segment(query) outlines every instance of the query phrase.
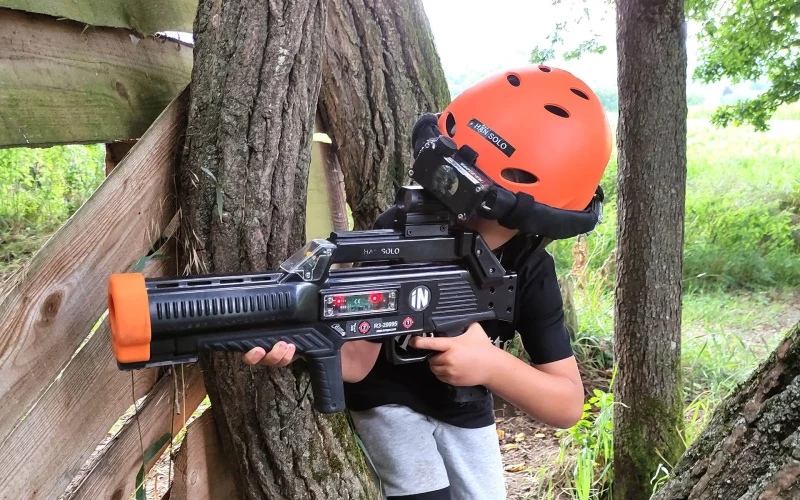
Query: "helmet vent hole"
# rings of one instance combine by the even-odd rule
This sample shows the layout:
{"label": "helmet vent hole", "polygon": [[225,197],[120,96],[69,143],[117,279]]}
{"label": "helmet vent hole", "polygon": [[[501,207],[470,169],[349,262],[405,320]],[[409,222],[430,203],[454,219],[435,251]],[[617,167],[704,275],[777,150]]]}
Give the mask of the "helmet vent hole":
{"label": "helmet vent hole", "polygon": [[573,88],[570,89],[572,93],[586,100],[589,100],[589,97],[583,92],[577,89]]}
{"label": "helmet vent hole", "polygon": [[506,77],[508,81],[512,86],[517,87],[521,84],[520,80],[518,76],[514,74],[510,74]]}
{"label": "helmet vent hole", "polygon": [[551,113],[560,117],[567,118],[569,117],[569,113],[563,108],[559,106],[555,105],[544,105],[545,109]]}
{"label": "helmet vent hole", "polygon": [[451,138],[455,136],[456,130],[456,123],[454,115],[452,113],[448,113],[445,124],[447,133]]}
{"label": "helmet vent hole", "polygon": [[510,182],[521,184],[533,184],[538,182],[538,178],[530,172],[521,169],[513,168],[506,168],[501,171],[501,177]]}
{"label": "helmet vent hole", "polygon": [[551,72],[551,68],[547,66],[541,65],[539,65],[538,68],[540,70],[547,73]]}

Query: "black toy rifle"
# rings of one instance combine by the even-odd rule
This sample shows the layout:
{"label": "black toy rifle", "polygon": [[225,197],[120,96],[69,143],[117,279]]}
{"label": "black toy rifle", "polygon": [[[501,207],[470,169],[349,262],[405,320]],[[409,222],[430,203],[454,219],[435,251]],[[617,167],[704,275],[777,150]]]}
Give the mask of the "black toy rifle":
{"label": "black toy rifle", "polygon": [[[354,340],[383,340],[389,361],[396,364],[424,361],[431,354],[425,351],[410,355],[398,353],[394,337],[427,332],[442,336],[460,336],[471,323],[495,319],[511,321],[515,314],[516,274],[506,272],[480,235],[450,225],[450,213],[421,187],[406,187],[399,190],[396,229],[333,233],[328,240],[314,240],[281,265],[279,270],[253,274],[203,276],[175,279],[145,279],[139,274],[112,275],[109,292],[109,309],[115,355],[121,370],[193,362],[201,350],[246,351],[258,346],[268,350],[281,340],[295,345],[297,353],[305,357],[311,370],[315,409],[326,414],[345,409],[340,352],[343,343]],[[452,399],[463,403],[486,395],[485,387],[452,387]],[[393,264],[332,270],[336,263],[374,263],[388,260]]]}

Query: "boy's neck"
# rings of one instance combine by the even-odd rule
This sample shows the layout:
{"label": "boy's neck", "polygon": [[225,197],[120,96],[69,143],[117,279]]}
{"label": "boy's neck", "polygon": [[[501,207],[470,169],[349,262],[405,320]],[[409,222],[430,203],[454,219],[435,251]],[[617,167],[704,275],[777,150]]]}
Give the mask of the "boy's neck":
{"label": "boy's neck", "polygon": [[478,232],[482,237],[490,249],[494,250],[502,246],[514,237],[518,232],[518,230],[510,229],[500,225],[497,221],[479,218],[475,218],[462,224],[465,228]]}

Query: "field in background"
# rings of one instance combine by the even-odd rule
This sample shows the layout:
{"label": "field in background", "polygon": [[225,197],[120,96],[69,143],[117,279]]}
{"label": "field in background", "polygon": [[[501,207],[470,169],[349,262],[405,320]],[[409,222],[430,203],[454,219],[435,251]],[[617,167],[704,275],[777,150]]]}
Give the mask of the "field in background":
{"label": "field in background", "polygon": [[[800,282],[800,120],[776,120],[768,133],[757,133],[745,128],[719,130],[710,126],[701,109],[692,108],[689,124],[683,319],[684,330],[683,357],[689,443],[702,426],[711,408],[771,351],[784,331],[800,318],[800,298],[795,285]],[[613,369],[612,356],[616,175],[615,153],[602,184],[607,196],[605,219],[597,231],[585,239],[554,243],[550,248],[556,258],[559,274],[572,282],[580,326],[574,345],[588,385],[601,389],[590,402],[586,417],[579,425],[554,439],[552,429],[532,432],[548,436],[517,442],[512,434],[504,445],[504,455],[515,459],[507,473],[519,494],[539,498],[552,484],[554,497],[566,485],[576,498],[595,498],[609,476],[603,448],[609,446],[610,419],[613,397],[606,392]],[[104,147],[96,145],[30,149],[0,149],[0,281],[20,267],[85,200],[104,178]],[[557,457],[559,440],[565,453],[562,461],[542,462],[547,446],[517,464],[518,453],[537,439],[549,442]],[[584,459],[583,469],[576,465],[575,457]]]}
{"label": "field in background", "polygon": [[[685,227],[682,364],[687,426],[683,437],[687,447],[702,429],[713,408],[771,352],[786,331],[800,319],[800,191],[800,121],[775,120],[769,132],[756,133],[746,128],[715,129],[706,119],[690,118],[688,125],[688,160]],[[582,422],[559,436],[561,455],[527,469],[530,498],[606,498],[611,480],[613,395],[608,392],[613,371],[613,328],[614,250],[616,231],[616,153],[602,183],[607,199],[604,223],[584,240],[556,242],[549,248],[555,257],[559,276],[572,282],[580,327],[575,337],[575,351],[588,385],[596,390]],[[669,465],[664,464],[665,470],[653,471],[654,477],[664,478]]]}

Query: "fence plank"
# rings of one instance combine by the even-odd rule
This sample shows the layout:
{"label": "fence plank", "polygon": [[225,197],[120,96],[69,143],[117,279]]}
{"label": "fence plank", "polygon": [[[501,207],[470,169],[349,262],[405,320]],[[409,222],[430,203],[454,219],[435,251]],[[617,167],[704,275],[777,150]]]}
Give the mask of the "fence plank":
{"label": "fence plank", "polygon": [[80,23],[0,8],[0,147],[98,142],[138,138],[190,81],[192,62],[192,48],[175,42],[150,38],[138,39],[125,30],[108,28],[87,28]]}
{"label": "fence plank", "polygon": [[[121,163],[111,173],[92,196],[32,258],[30,264],[6,281],[6,289],[0,296],[0,398],[0,442],[4,441],[16,424],[65,365],[105,308],[108,275],[131,269],[156,240],[175,213],[172,176],[175,145],[184,129],[188,91],[169,106]],[[86,383],[103,383],[103,380],[90,380]]]}
{"label": "fence plank", "polygon": [[175,459],[175,474],[169,497],[170,500],[234,500],[239,498],[236,492],[233,480],[224,457],[212,412],[209,408],[199,417],[188,425],[186,435]]}
{"label": "fence plank", "polygon": [[[156,383],[157,369],[134,371],[133,387],[130,373],[119,371],[113,356],[108,323],[105,319],[86,344],[75,356],[55,383],[51,385],[29,414],[0,446],[0,491],[12,498],[58,498],[84,465],[113,425],[134,400],[146,395]],[[169,254],[175,243],[168,241],[161,250],[167,258],[150,260],[141,272],[147,277],[164,276],[175,272],[175,258]]]}
{"label": "fence plank", "polygon": [[[133,418],[128,421],[123,429],[109,445],[95,466],[84,479],[70,500],[91,500],[113,498],[127,498],[143,481],[149,471],[166,448],[174,435],[179,431],[204,398],[206,393],[199,365],[195,364],[175,368],[173,373],[177,375],[179,394],[175,397],[175,378],[171,375],[159,381],[138,413],[138,420]],[[181,413],[173,415],[173,399],[175,399],[175,408]],[[182,372],[185,379],[185,384],[180,383]],[[142,449],[146,464],[142,464]],[[141,442],[138,434],[141,429]],[[144,498],[143,494],[136,498]]]}
{"label": "fence plank", "polygon": [[193,22],[197,8],[197,0],[138,0],[134,2],[126,0],[0,0],[0,7],[3,7],[35,13],[46,14],[54,17],[69,19],[90,25],[133,29],[136,32],[149,35],[162,31],[174,31],[191,32]]}

